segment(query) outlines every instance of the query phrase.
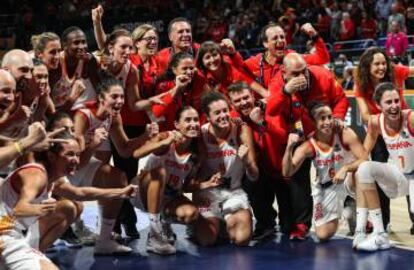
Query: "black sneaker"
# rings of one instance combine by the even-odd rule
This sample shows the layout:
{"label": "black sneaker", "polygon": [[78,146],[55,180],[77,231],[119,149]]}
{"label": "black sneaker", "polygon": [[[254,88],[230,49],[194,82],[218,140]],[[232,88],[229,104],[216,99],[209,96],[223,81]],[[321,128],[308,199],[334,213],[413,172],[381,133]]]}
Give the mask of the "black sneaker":
{"label": "black sneaker", "polygon": [[139,232],[138,232],[135,224],[122,224],[122,226],[124,230],[127,237],[131,239],[139,239],[140,237],[140,236]]}
{"label": "black sneaker", "polygon": [[70,248],[81,248],[82,246],[82,241],[76,236],[71,227],[70,226],[60,238],[60,242],[64,244],[66,246]]}
{"label": "black sneaker", "polygon": [[254,231],[252,239],[257,241],[261,241],[267,239],[273,238],[275,235],[276,231],[274,227],[268,227],[266,228],[256,228]]}

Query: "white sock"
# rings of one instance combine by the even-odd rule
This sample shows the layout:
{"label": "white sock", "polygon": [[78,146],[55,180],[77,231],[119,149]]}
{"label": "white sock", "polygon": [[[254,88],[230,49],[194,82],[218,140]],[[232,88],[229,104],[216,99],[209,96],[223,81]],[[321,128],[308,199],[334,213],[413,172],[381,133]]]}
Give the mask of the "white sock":
{"label": "white sock", "polygon": [[384,229],[382,217],[382,213],[380,208],[375,208],[377,209],[373,209],[369,210],[369,214],[371,221],[373,224],[373,232],[376,233],[383,233],[384,231]]}
{"label": "white sock", "polygon": [[111,236],[114,225],[116,221],[116,219],[109,219],[101,218],[100,227],[100,232],[99,239],[102,240],[107,240],[111,239]]}
{"label": "white sock", "polygon": [[356,211],[356,225],[355,232],[364,232],[365,234],[368,215],[368,208],[357,208]]}
{"label": "white sock", "polygon": [[161,226],[160,219],[160,215],[159,213],[153,214],[154,213],[149,213],[150,225],[150,231],[153,232],[157,233],[161,233],[161,229],[160,231]]}

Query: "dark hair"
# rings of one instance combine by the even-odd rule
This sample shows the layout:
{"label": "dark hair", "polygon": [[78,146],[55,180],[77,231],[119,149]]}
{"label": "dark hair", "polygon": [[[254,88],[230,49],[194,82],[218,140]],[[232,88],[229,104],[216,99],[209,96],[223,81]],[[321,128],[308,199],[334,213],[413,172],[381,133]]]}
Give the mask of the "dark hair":
{"label": "dark hair", "polygon": [[200,47],[196,58],[196,63],[197,67],[201,69],[204,72],[208,71],[207,70],[202,61],[205,54],[210,53],[215,51],[220,54],[222,62],[223,62],[223,58],[219,45],[212,41],[205,41],[207,42],[203,42]]}
{"label": "dark hair", "polygon": [[180,52],[173,54],[169,63],[168,66],[167,70],[160,76],[157,79],[157,83],[164,81],[172,80],[175,78],[175,74],[173,73],[173,69],[178,67],[179,63],[184,59],[190,58],[193,59],[193,56],[190,54],[186,52]]}
{"label": "dark hair", "polygon": [[241,92],[242,90],[247,89],[251,90],[250,86],[245,82],[243,81],[238,81],[228,86],[227,90],[228,94],[233,93]]}
{"label": "dark hair", "polygon": [[202,96],[201,101],[201,110],[207,115],[209,114],[210,110],[209,105],[214,102],[216,101],[223,100],[228,104],[228,102],[225,96],[219,92],[215,91],[210,91],[208,92]]}
{"label": "dark hair", "polygon": [[37,58],[33,58],[32,61],[33,59],[33,66],[38,66],[45,65],[45,64],[41,59]]}
{"label": "dark hair", "polygon": [[323,107],[327,107],[326,106],[330,108],[329,105],[321,101],[317,100],[315,101],[313,101],[308,105],[308,109],[310,117],[314,120],[316,120],[316,115],[315,115],[317,110]]}
{"label": "dark hair", "polygon": [[384,55],[386,61],[387,69],[384,77],[381,82],[387,81],[395,83],[394,69],[389,58],[383,49],[376,47],[370,47],[361,55],[358,66],[357,65],[355,80],[362,92],[366,92],[372,82],[371,81],[370,68],[371,70],[371,64],[373,61],[375,54],[380,53]]}
{"label": "dark hair", "polygon": [[103,94],[109,91],[111,87],[116,86],[120,86],[123,90],[123,86],[121,81],[117,79],[112,75],[105,72],[103,72],[100,74],[101,79],[99,84],[98,85],[95,89],[98,96],[103,96]]}
{"label": "dark hair", "polygon": [[170,34],[172,30],[173,24],[177,23],[178,22],[184,22],[189,24],[191,29],[192,27],[192,26],[189,20],[183,17],[177,17],[173,19],[169,22],[168,27],[168,34]]}
{"label": "dark hair", "polygon": [[[48,158],[47,153],[50,152],[57,154],[63,150],[63,145],[67,142],[56,142],[52,143],[50,148],[44,151],[39,152],[35,152],[35,160],[37,161],[46,163],[47,166],[48,164]],[[77,141],[75,137],[67,131],[65,131],[53,137],[56,139],[71,140]]]}
{"label": "dark hair", "polygon": [[274,27],[280,27],[283,31],[283,29],[280,24],[272,22],[270,22],[270,23],[264,26],[261,30],[260,34],[260,38],[262,41],[263,42],[268,41],[266,33],[267,30]]}
{"label": "dark hair", "polygon": [[196,109],[191,106],[187,105],[187,106],[180,107],[177,111],[175,115],[175,121],[179,121],[179,120],[184,112],[188,110],[193,110],[197,111]]}
{"label": "dark hair", "polygon": [[398,94],[398,90],[397,88],[393,83],[389,82],[384,82],[379,84],[378,84],[374,92],[373,97],[376,103],[379,105],[382,97],[385,92],[390,91],[397,91]]}
{"label": "dark hair", "polygon": [[121,28],[113,31],[107,36],[105,44],[104,52],[105,54],[109,54],[109,46],[114,46],[119,37],[127,36],[125,37],[131,37],[131,33],[128,30]]}
{"label": "dark hair", "polygon": [[63,119],[68,118],[72,120],[71,116],[68,114],[62,111],[58,111],[50,117],[47,124],[46,129],[47,131],[51,131],[53,130],[56,123]]}
{"label": "dark hair", "polygon": [[63,31],[61,39],[64,46],[67,45],[69,33],[70,34],[73,32],[79,31],[83,33],[84,33],[81,28],[80,28],[76,26],[71,26],[67,28]]}

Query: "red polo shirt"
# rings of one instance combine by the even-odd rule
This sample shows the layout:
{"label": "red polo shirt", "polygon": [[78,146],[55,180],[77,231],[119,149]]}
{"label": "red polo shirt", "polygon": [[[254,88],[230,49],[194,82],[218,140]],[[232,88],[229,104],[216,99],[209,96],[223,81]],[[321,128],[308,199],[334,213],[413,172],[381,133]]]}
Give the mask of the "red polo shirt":
{"label": "red polo shirt", "polygon": [[[172,56],[174,53],[174,51],[172,47],[168,47],[159,51],[157,55],[158,62],[159,64],[160,74],[164,73],[167,69]],[[200,47],[200,44],[196,43],[193,43],[192,46],[192,51],[191,53],[194,57],[195,58],[197,54]]]}

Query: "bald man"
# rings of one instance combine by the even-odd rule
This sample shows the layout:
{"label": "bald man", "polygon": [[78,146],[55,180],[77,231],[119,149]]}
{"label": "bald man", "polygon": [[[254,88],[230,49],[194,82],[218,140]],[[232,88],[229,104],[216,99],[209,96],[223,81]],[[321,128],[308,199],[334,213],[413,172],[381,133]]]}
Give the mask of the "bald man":
{"label": "bald man", "polygon": [[0,70],[0,124],[5,122],[10,115],[10,111],[14,100],[14,96],[16,87],[16,83],[14,78],[13,77],[8,71],[4,70]]}
{"label": "bald man", "polygon": [[296,130],[298,127],[297,121],[301,120],[304,134],[306,135],[314,130],[312,122],[306,109],[310,103],[317,100],[329,105],[336,120],[343,121],[349,106],[349,103],[340,84],[336,80],[332,72],[322,67],[316,66],[307,66],[306,62],[300,54],[295,53],[291,53],[284,57],[284,70],[279,71],[272,80],[269,86],[270,96],[266,109],[266,113],[270,116],[282,115],[294,126],[296,122]]}
{"label": "bald man", "polygon": [[15,49],[10,51],[5,54],[2,63],[2,68],[8,70],[14,78],[16,82],[16,91],[23,91],[27,89],[29,82],[32,78],[33,62],[31,56],[26,52],[19,49]]}

